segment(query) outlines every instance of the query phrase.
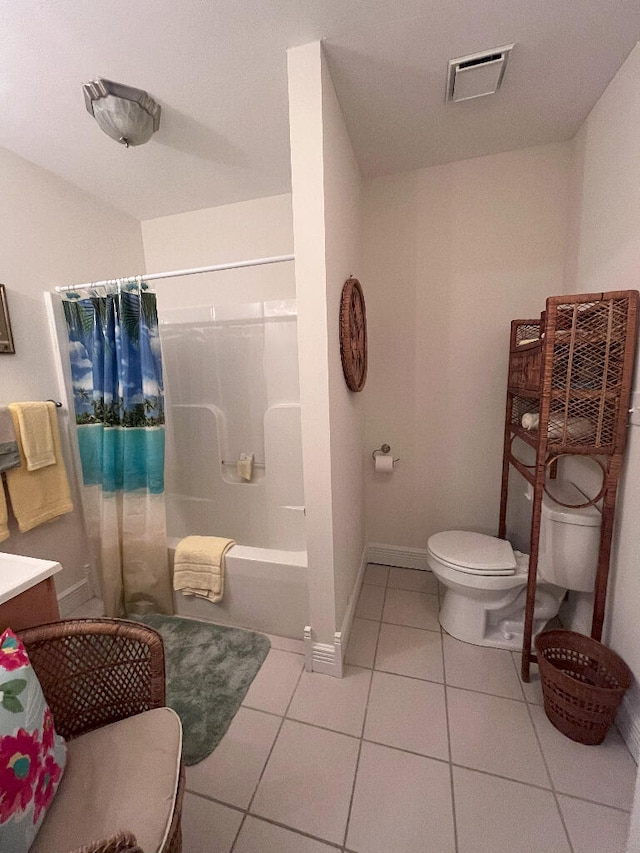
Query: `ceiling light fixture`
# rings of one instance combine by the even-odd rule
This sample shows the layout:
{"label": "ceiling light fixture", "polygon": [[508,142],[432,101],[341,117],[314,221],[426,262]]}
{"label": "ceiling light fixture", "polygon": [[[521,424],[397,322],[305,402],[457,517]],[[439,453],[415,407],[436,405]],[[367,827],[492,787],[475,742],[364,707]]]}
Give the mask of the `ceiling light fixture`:
{"label": "ceiling light fixture", "polygon": [[510,52],[514,48],[514,43],[493,49],[455,59],[449,60],[446,96],[447,101],[462,101],[493,94],[498,91],[502,83]]}
{"label": "ceiling light fixture", "polygon": [[83,85],[85,104],[88,112],[93,116],[100,127],[106,134],[126,147],[145,144],[159,127],[161,107],[146,91],[101,78]]}

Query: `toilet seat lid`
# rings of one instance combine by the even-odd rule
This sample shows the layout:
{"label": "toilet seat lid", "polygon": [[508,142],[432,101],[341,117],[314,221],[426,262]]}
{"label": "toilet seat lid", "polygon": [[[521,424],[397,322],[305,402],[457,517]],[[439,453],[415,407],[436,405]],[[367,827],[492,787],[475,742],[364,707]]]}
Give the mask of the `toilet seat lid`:
{"label": "toilet seat lid", "polygon": [[459,566],[461,570],[481,572],[485,574],[498,573],[514,573],[516,568],[516,562],[513,550],[509,542],[499,538],[469,531],[453,531],[438,532],[429,538],[428,547],[435,556],[444,561],[455,566]]}

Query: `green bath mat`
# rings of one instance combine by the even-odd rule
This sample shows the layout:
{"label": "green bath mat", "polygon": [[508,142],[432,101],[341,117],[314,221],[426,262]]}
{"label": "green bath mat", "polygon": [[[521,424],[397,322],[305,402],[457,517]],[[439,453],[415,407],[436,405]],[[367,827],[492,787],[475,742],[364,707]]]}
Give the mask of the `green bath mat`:
{"label": "green bath mat", "polygon": [[255,632],[187,619],[156,614],[135,617],[159,632],[164,641],[167,685],[167,705],[178,713],[183,725],[183,758],[186,765],[196,764],[208,756],[223,737],[270,648],[270,640],[265,636]]}

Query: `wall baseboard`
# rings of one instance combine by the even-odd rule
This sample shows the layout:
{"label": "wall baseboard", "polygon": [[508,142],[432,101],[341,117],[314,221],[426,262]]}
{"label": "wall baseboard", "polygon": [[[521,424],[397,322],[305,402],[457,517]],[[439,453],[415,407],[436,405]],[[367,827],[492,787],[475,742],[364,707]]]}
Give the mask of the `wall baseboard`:
{"label": "wall baseboard", "polygon": [[389,545],[374,543],[369,543],[368,548],[368,562],[391,566],[423,570],[428,570],[427,555],[426,549],[422,549]]}
{"label": "wall baseboard", "polygon": [[313,631],[311,626],[305,626],[304,633],[305,659],[305,670],[331,675],[342,679],[345,662],[345,657],[352,625],[355,617],[355,611],[368,560],[368,550],[366,546],[362,554],[359,568],[340,631],[334,633],[334,643],[318,643],[313,641]]}
{"label": "wall baseboard", "polygon": [[629,750],[637,763],[640,763],[640,690],[636,687],[632,687],[625,695],[616,716],[616,724]]}
{"label": "wall baseboard", "polygon": [[305,661],[305,670],[329,675],[339,678],[343,676],[343,651],[341,641],[340,632],[336,632],[334,636],[334,643],[319,643],[313,641],[313,632],[311,626],[305,626],[304,633]]}
{"label": "wall baseboard", "polygon": [[57,597],[61,618],[67,618],[80,606],[91,599],[91,593],[88,580],[85,578],[77,583],[60,593]]}

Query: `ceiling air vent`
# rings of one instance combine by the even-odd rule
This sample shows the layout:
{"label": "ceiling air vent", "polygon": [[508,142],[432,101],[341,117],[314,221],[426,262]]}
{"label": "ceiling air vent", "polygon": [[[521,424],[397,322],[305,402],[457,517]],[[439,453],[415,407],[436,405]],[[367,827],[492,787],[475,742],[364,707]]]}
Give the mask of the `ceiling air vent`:
{"label": "ceiling air vent", "polygon": [[513,44],[450,60],[448,66],[448,74],[446,100],[455,102],[467,100],[495,93],[500,88],[506,68],[509,55],[514,45]]}

